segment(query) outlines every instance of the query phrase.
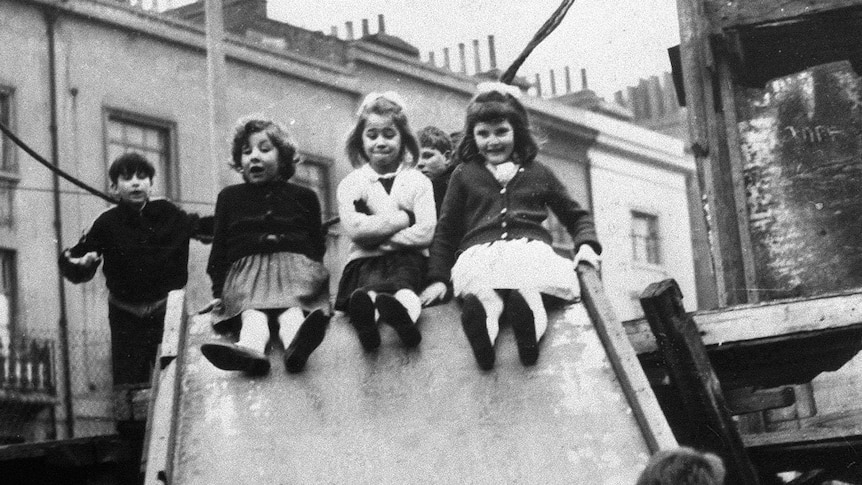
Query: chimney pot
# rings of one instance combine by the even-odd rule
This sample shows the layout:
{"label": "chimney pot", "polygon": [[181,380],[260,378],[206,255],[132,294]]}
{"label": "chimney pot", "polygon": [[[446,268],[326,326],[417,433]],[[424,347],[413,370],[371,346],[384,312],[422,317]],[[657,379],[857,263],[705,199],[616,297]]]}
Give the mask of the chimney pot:
{"label": "chimney pot", "polygon": [[587,78],[587,73],[585,68],[582,68],[581,71],[582,89],[587,91],[588,87]]}
{"label": "chimney pot", "polygon": [[535,77],[536,96],[540,98],[542,97],[542,88],[540,74],[536,72]]}
{"label": "chimney pot", "polygon": [[354,40],[353,21],[348,21],[346,22],[345,23],[346,34],[346,38],[349,42],[350,41]]}
{"label": "chimney pot", "polygon": [[465,75],[467,71],[466,64],[465,43],[458,43],[459,52],[460,66],[459,72]]}
{"label": "chimney pot", "polygon": [[370,35],[369,27],[369,23],[368,19],[362,19],[362,37],[365,37]]}
{"label": "chimney pot", "polygon": [[551,97],[556,96],[557,93],[556,90],[555,73],[553,69],[549,69],[550,81],[550,85]]}
{"label": "chimney pot", "polygon": [[331,26],[330,36],[338,37],[338,30],[337,26]]}
{"label": "chimney pot", "polygon": [[571,93],[571,75],[570,68],[569,66],[565,66],[565,92],[567,93]]}
{"label": "chimney pot", "polygon": [[490,69],[494,71],[497,67],[496,58],[495,44],[495,40],[494,35],[488,35],[489,55],[489,59]]}
{"label": "chimney pot", "polygon": [[385,22],[384,15],[382,14],[378,14],[378,33],[383,34],[385,33]]}
{"label": "chimney pot", "polygon": [[474,55],[475,73],[479,73],[482,71],[481,66],[481,60],[479,50],[479,41],[476,39],[473,40]]}
{"label": "chimney pot", "polygon": [[444,48],[443,47],[444,61],[444,66],[446,69],[451,71],[450,55],[450,51],[448,47]]}
{"label": "chimney pot", "polygon": [[429,51],[428,56],[428,61],[431,65],[436,67],[435,57],[435,53],[433,51]]}

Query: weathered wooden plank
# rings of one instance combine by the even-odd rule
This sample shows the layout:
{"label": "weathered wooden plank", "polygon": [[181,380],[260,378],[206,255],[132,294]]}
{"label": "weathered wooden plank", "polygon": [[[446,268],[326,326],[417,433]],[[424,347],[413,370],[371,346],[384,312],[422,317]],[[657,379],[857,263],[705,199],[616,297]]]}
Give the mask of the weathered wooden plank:
{"label": "weathered wooden plank", "polygon": [[774,445],[783,445],[819,442],[840,439],[862,441],[862,410],[851,410],[846,412],[814,416],[803,421],[801,429],[742,435],[743,442],[746,447],[758,447]]}
{"label": "weathered wooden plank", "polygon": [[689,131],[689,137],[697,168],[699,185],[703,199],[703,210],[709,238],[716,281],[719,305],[726,306],[745,302],[745,281],[739,249],[739,238],[732,184],[727,160],[728,154],[724,121],[716,105],[716,95],[720,87],[713,83],[715,61],[709,40],[710,28],[706,20],[702,2],[698,0],[681,0],[677,2],[680,27],[680,54],[686,95]]}
{"label": "weathered wooden plank", "polygon": [[678,390],[688,417],[693,441],[686,444],[718,453],[724,460],[728,468],[727,482],[745,485],[759,483],[759,477],[746,453],[739,433],[730,413],[718,380],[707,356],[706,351],[692,319],[685,312],[681,302],[681,293],[676,281],[669,279],[648,286],[640,300],[650,325],[659,342],[659,347],[670,374],[672,381]]}
{"label": "weathered wooden plank", "polygon": [[186,321],[185,314],[185,290],[174,290],[169,293],[168,298],[160,356],[159,361],[161,367],[165,367],[169,361],[174,359],[177,355],[181,346],[183,330]]}
{"label": "weathered wooden plank", "polygon": [[795,395],[792,387],[786,387],[774,389],[768,389],[756,390],[750,387],[741,388],[723,391],[730,408],[732,415],[744,414],[789,406],[795,403]]}
{"label": "weathered wooden plank", "polygon": [[710,22],[714,28],[719,29],[735,26],[747,25],[784,20],[831,10],[862,5],[862,0],[819,0],[815,2],[808,0],[739,0],[732,2],[725,0],[704,0],[704,10]]}
{"label": "weathered wooden plank", "polygon": [[[801,298],[735,306],[722,309],[698,312],[690,314],[694,321],[705,345],[715,345],[832,329],[858,325],[862,325],[862,292],[850,292],[806,298]],[[658,348],[648,322],[645,318],[623,322],[630,341],[637,354],[655,352]]]}
{"label": "weathered wooden plank", "polygon": [[613,311],[612,306],[603,289],[602,283],[595,268],[586,264],[579,264],[577,269],[583,302],[601,340],[614,371],[651,452],[676,446],[676,441],[658,403],[642,368],[620,322]]}

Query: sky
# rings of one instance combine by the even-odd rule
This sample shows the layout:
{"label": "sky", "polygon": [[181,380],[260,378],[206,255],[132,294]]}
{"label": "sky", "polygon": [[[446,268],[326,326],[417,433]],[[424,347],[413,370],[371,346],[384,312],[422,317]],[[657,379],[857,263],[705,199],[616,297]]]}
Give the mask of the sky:
{"label": "sky", "polygon": [[[362,19],[368,19],[371,33],[377,33],[378,14],[384,14],[387,33],[401,38],[419,49],[423,60],[428,60],[428,51],[434,51],[437,64],[442,64],[443,48],[449,47],[452,67],[458,69],[458,43],[466,44],[468,73],[473,73],[473,39],[479,39],[482,70],[489,69],[487,35],[495,35],[498,68],[505,69],[523,49],[539,28],[561,4],[559,0],[269,0],[268,13],[271,18],[312,30],[330,33],[332,25],[338,27],[340,37],[345,38],[345,22],[352,21],[355,35],[360,35]],[[580,70],[586,68],[589,88],[611,101],[614,92],[636,84],[640,79],[670,71],[666,49],[680,42],[675,0],[576,0],[558,28],[534,50],[517,74],[533,81],[539,72],[545,94],[549,91],[549,70],[554,69],[558,94],[564,91],[564,68],[570,67],[574,91],[581,87]]]}

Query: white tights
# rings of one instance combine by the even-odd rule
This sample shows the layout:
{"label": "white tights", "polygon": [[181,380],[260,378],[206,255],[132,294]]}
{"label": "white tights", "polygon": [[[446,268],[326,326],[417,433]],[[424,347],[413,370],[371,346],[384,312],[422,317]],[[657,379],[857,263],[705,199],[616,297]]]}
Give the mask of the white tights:
{"label": "white tights", "polygon": [[[241,312],[242,327],[237,345],[243,346],[263,353],[271,337],[268,317],[266,313],[258,310],[250,309]],[[300,307],[291,307],[279,314],[278,318],[279,328],[278,333],[285,347],[291,343],[305,317]]]}
{"label": "white tights", "polygon": [[[486,324],[490,339],[493,345],[499,333],[499,319],[503,311],[504,303],[499,294],[494,290],[489,288],[478,291],[475,295],[484,308],[487,317]],[[547,329],[548,317],[539,291],[531,289],[517,289],[511,291],[516,291],[520,293],[533,313],[536,337],[537,341],[541,339]]]}

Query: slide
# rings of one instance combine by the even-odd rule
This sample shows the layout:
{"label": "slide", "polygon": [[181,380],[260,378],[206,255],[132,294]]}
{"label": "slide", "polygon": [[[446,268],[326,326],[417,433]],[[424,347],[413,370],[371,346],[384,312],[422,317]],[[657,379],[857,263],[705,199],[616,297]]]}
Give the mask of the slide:
{"label": "slide", "polygon": [[501,328],[495,369],[485,372],[478,369],[461,327],[457,303],[425,309],[418,323],[424,339],[417,349],[404,349],[392,329],[381,326],[382,346],[375,353],[364,353],[345,315],[336,312],[326,337],[301,374],[289,374],[284,370],[280,345],[271,351],[272,369],[267,377],[253,378],[216,369],[200,354],[199,345],[213,337],[207,314],[187,316],[182,309],[182,294],[172,299],[176,344],[165,339],[163,365],[151,407],[146,474],[148,484],[207,485],[246,483],[269,484],[329,483],[336,484],[426,483],[633,484],[651,453],[676,444],[623,330],[604,299],[595,270],[580,271],[585,301],[553,311],[538,364],[525,368],[519,361],[511,328]]}

